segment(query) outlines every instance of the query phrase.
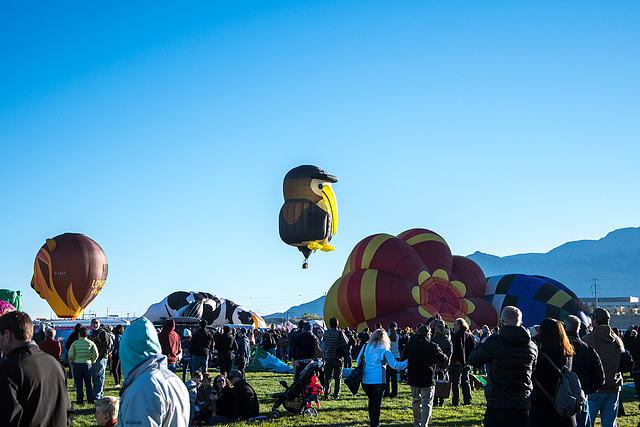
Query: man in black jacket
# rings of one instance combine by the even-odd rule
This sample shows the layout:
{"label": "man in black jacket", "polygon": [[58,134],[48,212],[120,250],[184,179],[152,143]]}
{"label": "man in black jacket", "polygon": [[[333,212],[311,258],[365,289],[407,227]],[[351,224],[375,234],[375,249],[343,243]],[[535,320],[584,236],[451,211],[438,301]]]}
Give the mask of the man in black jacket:
{"label": "man in black jacket", "polygon": [[70,424],[75,414],[69,399],[63,369],[57,360],[42,351],[32,339],[33,333],[33,324],[26,312],[14,311],[0,316],[0,349],[8,357],[0,366],[0,426],[38,426],[65,427]]}
{"label": "man in black jacket", "polygon": [[208,361],[209,355],[213,347],[213,339],[211,334],[206,330],[207,322],[203,319],[199,324],[199,329],[193,334],[190,345],[190,353],[192,357],[191,374],[197,370],[203,373],[208,372]]}
{"label": "man in black jacket", "polygon": [[[585,395],[596,393],[605,383],[605,373],[599,356],[593,347],[580,339],[578,333],[580,326],[580,322],[579,318],[573,315],[569,315],[564,321],[565,330],[574,348],[575,352],[572,361],[572,371],[578,376],[580,383]],[[588,404],[587,399],[587,405],[583,413],[576,415],[576,420],[577,426],[590,426],[594,424],[594,420],[590,420]]]}
{"label": "man in black jacket", "polygon": [[475,339],[469,330],[467,322],[461,318],[457,318],[454,323],[454,332],[451,337],[452,349],[452,353],[449,370],[452,384],[452,402],[453,406],[458,406],[460,398],[460,391],[462,391],[464,405],[471,405],[471,395],[470,374],[471,370],[468,360],[469,356],[474,348],[476,343]]}
{"label": "man in black jacket", "polygon": [[485,390],[487,405],[484,420],[485,427],[525,427],[529,426],[530,395],[533,388],[532,375],[538,353],[536,345],[532,342],[528,330],[521,326],[522,313],[517,307],[507,306],[501,311],[501,327],[499,333],[490,335],[485,342],[477,346],[470,355],[469,362],[477,367],[487,364],[487,384]]}
{"label": "man in black jacket", "polygon": [[242,373],[238,370],[232,370],[228,377],[229,380],[233,386],[233,388],[237,402],[239,416],[244,419],[248,419],[256,417],[259,415],[259,404],[257,396],[253,388],[246,381]]}
{"label": "man in black jacket", "polygon": [[427,336],[428,332],[427,327],[423,325],[419,327],[415,338],[409,341],[402,352],[401,360],[408,360],[408,383],[411,387],[412,407],[415,427],[423,427],[427,426],[431,415],[435,390],[435,371],[437,362],[446,362],[447,358],[438,345],[428,340]]}

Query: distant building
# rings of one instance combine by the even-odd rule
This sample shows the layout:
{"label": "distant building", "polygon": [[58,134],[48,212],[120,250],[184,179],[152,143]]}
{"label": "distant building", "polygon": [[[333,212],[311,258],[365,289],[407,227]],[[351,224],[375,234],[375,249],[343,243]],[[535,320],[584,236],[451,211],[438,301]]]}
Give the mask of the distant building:
{"label": "distant building", "polygon": [[[630,296],[628,297],[599,297],[598,299],[597,306],[607,309],[621,308],[623,307],[630,310],[635,306],[639,304],[639,297]],[[590,308],[595,304],[595,298],[580,298],[581,302]]]}

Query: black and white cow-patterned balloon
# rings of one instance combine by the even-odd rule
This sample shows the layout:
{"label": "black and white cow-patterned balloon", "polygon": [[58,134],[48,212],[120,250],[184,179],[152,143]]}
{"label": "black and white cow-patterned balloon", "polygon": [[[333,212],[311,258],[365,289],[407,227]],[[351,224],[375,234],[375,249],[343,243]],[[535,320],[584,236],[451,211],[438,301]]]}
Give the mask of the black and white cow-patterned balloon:
{"label": "black and white cow-patterned balloon", "polygon": [[189,317],[206,320],[208,325],[215,327],[229,324],[236,325],[251,325],[255,328],[261,328],[266,327],[265,320],[256,313],[241,306],[232,301],[206,292],[178,291],[169,295],[160,302],[151,305],[143,316],[154,322],[159,321],[161,317]]}

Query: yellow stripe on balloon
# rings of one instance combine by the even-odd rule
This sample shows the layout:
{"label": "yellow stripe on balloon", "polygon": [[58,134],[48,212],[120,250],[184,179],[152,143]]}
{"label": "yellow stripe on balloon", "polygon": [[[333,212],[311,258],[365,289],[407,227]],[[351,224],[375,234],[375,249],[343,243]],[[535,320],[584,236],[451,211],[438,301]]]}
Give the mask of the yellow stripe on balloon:
{"label": "yellow stripe on balloon", "polygon": [[434,241],[442,243],[447,246],[448,246],[445,240],[440,236],[436,234],[430,233],[421,233],[407,240],[407,244],[414,245],[423,242],[430,241]]}
{"label": "yellow stripe on balloon", "polygon": [[438,269],[433,273],[432,277],[437,277],[448,281],[449,279],[448,273],[444,270],[442,269]]}
{"label": "yellow stripe on balloon", "polygon": [[376,283],[378,270],[373,269],[369,269],[365,271],[361,281],[360,295],[363,312],[365,319],[371,319],[377,317],[376,302]]}
{"label": "yellow stripe on balloon", "polygon": [[461,296],[465,296],[466,294],[466,287],[462,282],[458,281],[450,281],[451,285],[458,291]]}
{"label": "yellow stripe on balloon", "polygon": [[418,284],[421,285],[430,278],[433,276],[428,272],[429,271],[424,270],[420,272],[418,278]]}
{"label": "yellow stripe on balloon", "polygon": [[555,295],[548,300],[547,303],[558,307],[561,307],[573,298],[563,290],[558,290]]}
{"label": "yellow stripe on balloon", "polygon": [[419,306],[418,308],[419,314],[428,319],[429,318],[433,315],[432,314],[427,312],[422,306]]}
{"label": "yellow stripe on balloon", "polygon": [[71,282],[67,290],[67,302],[70,310],[73,314],[74,317],[76,317],[83,311],[77,301],[73,293],[72,284]]}
{"label": "yellow stripe on balloon", "polygon": [[467,314],[470,314],[474,312],[476,308],[475,304],[473,303],[469,300],[465,298],[464,301],[466,302],[467,306]]}
{"label": "yellow stripe on balloon", "polygon": [[412,296],[416,303],[420,304],[420,290],[421,290],[420,286],[414,286],[412,289],[411,294],[412,292]]}
{"label": "yellow stripe on balloon", "polygon": [[394,237],[387,234],[378,234],[368,243],[362,256],[361,266],[360,268],[364,269],[368,269],[375,254],[378,249],[383,243],[389,239]]}

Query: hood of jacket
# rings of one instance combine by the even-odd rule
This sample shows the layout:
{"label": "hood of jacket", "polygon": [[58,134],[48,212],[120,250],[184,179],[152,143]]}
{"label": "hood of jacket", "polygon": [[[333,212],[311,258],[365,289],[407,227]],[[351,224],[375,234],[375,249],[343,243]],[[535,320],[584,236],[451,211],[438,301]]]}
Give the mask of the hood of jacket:
{"label": "hood of jacket", "polygon": [[125,380],[133,368],[145,359],[153,355],[161,353],[161,348],[156,331],[152,323],[147,319],[142,317],[129,325],[125,330],[121,338],[119,351],[123,374]]}
{"label": "hood of jacket", "polygon": [[175,321],[172,319],[168,319],[164,321],[163,324],[162,330],[167,332],[174,331],[175,329]]}
{"label": "hood of jacket", "polygon": [[613,344],[616,340],[616,336],[613,331],[609,325],[599,325],[593,329],[594,340],[596,343],[607,344]]}
{"label": "hood of jacket", "polygon": [[515,326],[505,325],[500,328],[499,334],[508,342],[513,345],[518,346],[523,346],[527,344],[531,339],[529,331],[525,328],[520,326]]}

